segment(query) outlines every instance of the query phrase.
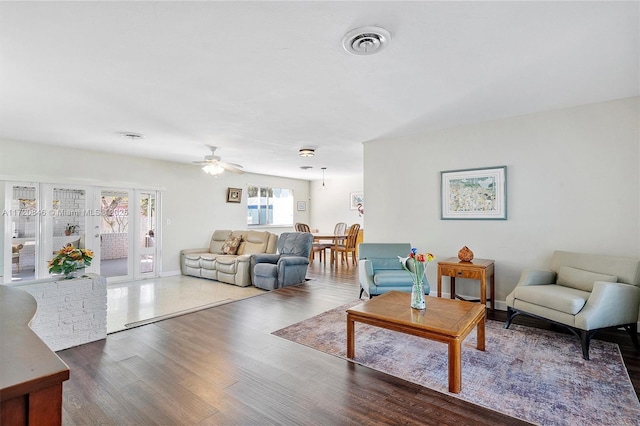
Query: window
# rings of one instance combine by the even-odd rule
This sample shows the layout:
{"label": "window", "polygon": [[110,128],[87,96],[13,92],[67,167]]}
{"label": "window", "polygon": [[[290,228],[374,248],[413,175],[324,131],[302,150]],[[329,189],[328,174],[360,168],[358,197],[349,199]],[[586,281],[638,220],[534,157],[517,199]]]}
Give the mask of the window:
{"label": "window", "polygon": [[291,226],[293,223],[293,208],[294,204],[293,189],[288,189],[253,186],[248,186],[247,217],[247,225],[270,225]]}

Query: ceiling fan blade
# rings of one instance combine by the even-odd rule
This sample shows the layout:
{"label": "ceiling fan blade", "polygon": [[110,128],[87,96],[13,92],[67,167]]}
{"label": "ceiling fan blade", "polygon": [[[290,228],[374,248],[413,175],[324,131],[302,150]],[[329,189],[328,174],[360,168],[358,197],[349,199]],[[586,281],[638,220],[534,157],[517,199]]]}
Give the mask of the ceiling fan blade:
{"label": "ceiling fan blade", "polygon": [[239,169],[243,166],[241,166],[236,164],[221,162],[218,164],[226,170],[236,173],[240,174],[244,173],[244,171]]}

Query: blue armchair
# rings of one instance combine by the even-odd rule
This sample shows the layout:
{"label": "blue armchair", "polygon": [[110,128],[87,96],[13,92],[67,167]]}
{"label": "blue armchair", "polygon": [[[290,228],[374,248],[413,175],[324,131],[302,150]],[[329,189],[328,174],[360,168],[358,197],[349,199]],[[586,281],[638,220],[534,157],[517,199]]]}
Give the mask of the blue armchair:
{"label": "blue armchair", "polygon": [[299,284],[305,281],[313,240],[313,235],[305,232],[290,232],[281,234],[278,240],[278,254],[253,254],[251,257],[251,275],[253,285],[259,288],[267,290],[272,290],[291,285]]}
{"label": "blue armchair", "polygon": [[[409,273],[404,269],[398,258],[407,258],[411,249],[411,243],[361,243],[358,248],[360,293],[360,299],[365,291],[370,298],[392,290],[410,292],[412,287],[412,279]],[[427,296],[430,292],[430,286],[425,276],[424,287],[424,291]]]}

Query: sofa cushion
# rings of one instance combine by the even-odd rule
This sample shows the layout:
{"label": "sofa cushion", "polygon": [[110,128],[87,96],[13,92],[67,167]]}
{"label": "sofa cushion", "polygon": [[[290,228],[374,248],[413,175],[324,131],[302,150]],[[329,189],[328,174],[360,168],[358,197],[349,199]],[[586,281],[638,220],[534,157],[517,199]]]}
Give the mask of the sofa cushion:
{"label": "sofa cushion", "polygon": [[184,254],[185,259],[193,260],[197,260],[196,261],[200,259],[201,255],[205,254],[207,253],[186,253],[188,254]]}
{"label": "sofa cushion", "polygon": [[200,258],[200,267],[203,268],[212,270],[215,269],[215,260],[218,255],[219,257],[219,254],[207,253],[203,253]]}
{"label": "sofa cushion", "polygon": [[561,266],[558,273],[558,277],[556,283],[557,284],[562,286],[574,288],[579,290],[591,292],[595,281],[617,282],[617,276],[609,275],[588,271],[567,266]]}
{"label": "sofa cushion", "polygon": [[219,253],[226,255],[235,255],[241,242],[241,237],[238,236],[234,237],[229,236],[225,241],[221,248]]}
{"label": "sofa cushion", "polygon": [[373,282],[376,286],[383,287],[395,286],[412,285],[413,281],[410,275],[407,271],[401,270],[378,270],[374,272]]}
{"label": "sofa cushion", "polygon": [[195,268],[199,268],[200,266],[200,257],[198,256],[194,258],[192,255],[188,257],[185,254],[185,257],[184,262],[187,267]]}
{"label": "sofa cushion", "polygon": [[214,253],[220,253],[223,245],[227,238],[231,235],[232,231],[230,230],[215,230],[212,236],[210,243],[209,252]]}
{"label": "sofa cushion", "polygon": [[216,268],[218,272],[230,274],[235,274],[237,267],[237,256],[233,255],[221,255],[216,258]]}
{"label": "sofa cushion", "polygon": [[513,291],[515,299],[542,306],[572,315],[577,314],[584,306],[591,293],[574,288],[558,285],[532,285],[528,286],[517,286]]}
{"label": "sofa cushion", "polygon": [[266,231],[258,231],[250,230],[246,235],[237,253],[240,254],[251,254],[266,253],[269,239],[270,232]]}

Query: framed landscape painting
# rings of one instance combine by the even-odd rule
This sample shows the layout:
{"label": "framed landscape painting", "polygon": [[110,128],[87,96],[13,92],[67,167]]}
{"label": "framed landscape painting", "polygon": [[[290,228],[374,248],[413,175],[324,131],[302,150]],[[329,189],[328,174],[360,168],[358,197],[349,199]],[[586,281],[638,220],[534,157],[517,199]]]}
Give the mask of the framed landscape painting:
{"label": "framed landscape painting", "polygon": [[441,219],[474,219],[507,220],[506,179],[506,165],[497,167],[446,171],[441,171]]}

